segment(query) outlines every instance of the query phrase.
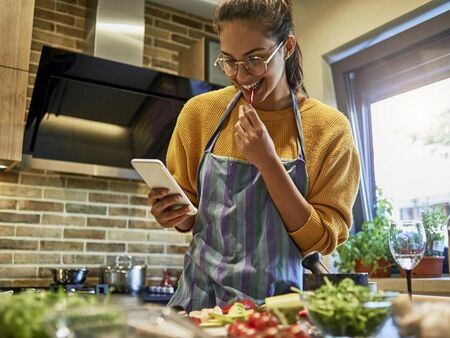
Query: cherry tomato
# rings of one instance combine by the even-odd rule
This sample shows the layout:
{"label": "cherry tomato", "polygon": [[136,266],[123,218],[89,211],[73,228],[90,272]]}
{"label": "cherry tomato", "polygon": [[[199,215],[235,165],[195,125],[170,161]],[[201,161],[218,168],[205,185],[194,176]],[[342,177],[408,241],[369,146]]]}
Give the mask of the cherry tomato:
{"label": "cherry tomato", "polygon": [[298,317],[303,318],[308,320],[309,319],[307,311],[304,308],[302,311],[301,309],[298,313]]}
{"label": "cherry tomato", "polygon": [[249,328],[248,326],[246,333],[245,331],[245,335],[242,337],[251,338],[258,338],[260,337],[259,333],[256,329],[252,328]]}
{"label": "cherry tomato", "polygon": [[252,309],[256,311],[257,311],[258,307],[254,302],[249,299],[245,299],[238,301],[241,303],[244,305],[245,305],[246,310],[248,310]]}
{"label": "cherry tomato", "polygon": [[287,328],[285,333],[287,333],[282,337],[291,338],[310,338],[310,334],[297,324],[294,324]]}
{"label": "cherry tomato", "polygon": [[248,326],[254,328],[259,331],[261,331],[267,328],[273,327],[277,327],[279,323],[277,319],[273,316],[268,313],[264,313],[256,312],[252,314],[251,314],[248,320]]}
{"label": "cherry tomato", "polygon": [[256,313],[251,314],[248,319],[247,324],[249,327],[253,327],[254,328],[258,326],[255,324],[259,323],[262,316],[263,315],[259,312],[254,312]]}
{"label": "cherry tomato", "polygon": [[[245,306],[246,310],[252,309],[256,311],[257,309],[257,305],[252,301],[248,299],[243,299],[236,302],[243,304]],[[224,314],[228,314],[230,309],[235,303],[230,303],[226,305],[221,307],[222,313]]]}
{"label": "cherry tomato", "polygon": [[280,332],[278,328],[276,327],[268,327],[270,328],[266,328],[263,332],[263,338],[275,338],[280,337]]}
{"label": "cherry tomato", "polygon": [[263,320],[265,324],[265,327],[277,327],[279,323],[276,317],[268,313],[265,313],[263,316]]}
{"label": "cherry tomato", "polygon": [[246,337],[248,329],[248,327],[246,323],[241,321],[238,321],[231,323],[229,327],[228,328],[228,336],[232,338],[237,337]]}
{"label": "cherry tomato", "polygon": [[196,317],[189,317],[191,321],[198,325],[201,323],[201,319]]}

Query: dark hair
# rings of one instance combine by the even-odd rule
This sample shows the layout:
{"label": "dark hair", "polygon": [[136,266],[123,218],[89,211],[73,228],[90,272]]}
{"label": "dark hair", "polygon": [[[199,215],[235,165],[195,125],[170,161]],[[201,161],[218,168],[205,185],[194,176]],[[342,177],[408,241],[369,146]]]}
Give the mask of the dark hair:
{"label": "dark hair", "polygon": [[[223,0],[216,9],[214,19],[216,30],[220,33],[223,23],[227,21],[240,20],[259,20],[263,25],[266,35],[270,38],[275,40],[279,43],[295,32],[291,8],[292,6],[291,0]],[[297,42],[294,52],[285,62],[285,70],[289,87],[296,92],[302,91],[307,97],[308,95],[303,82],[302,55]]]}

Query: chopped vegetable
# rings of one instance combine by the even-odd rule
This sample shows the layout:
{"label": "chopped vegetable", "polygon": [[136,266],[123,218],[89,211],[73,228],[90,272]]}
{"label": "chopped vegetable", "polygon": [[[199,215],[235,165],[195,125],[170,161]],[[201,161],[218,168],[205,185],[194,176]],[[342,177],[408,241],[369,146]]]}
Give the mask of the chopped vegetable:
{"label": "chopped vegetable", "polygon": [[[248,310],[252,309],[256,311],[258,308],[258,306],[252,301],[248,299],[242,299],[244,300],[239,300],[238,303],[245,305],[246,310]],[[226,305],[222,307],[221,307],[223,315],[224,314],[228,314],[228,313],[230,309],[235,303],[230,303]]]}
{"label": "chopped vegetable", "polygon": [[95,298],[89,297],[82,297],[74,295],[67,295],[64,291],[54,292],[43,292],[27,291],[17,295],[13,295],[9,297],[0,297],[0,327],[1,337],[6,338],[49,338],[48,334],[44,329],[44,321],[50,312],[74,308],[84,305],[95,303]]}
{"label": "chopped vegetable", "polygon": [[298,293],[289,293],[289,294],[267,297],[265,300],[265,309],[269,312],[273,314],[278,318],[282,325],[287,325],[295,323],[297,320],[297,316],[298,312],[304,308],[303,302],[300,297]]}
{"label": "chopped vegetable", "polygon": [[326,334],[340,336],[368,336],[374,333],[384,322],[387,318],[390,312],[390,303],[387,299],[385,294],[381,293],[370,293],[370,289],[364,286],[355,285],[351,279],[345,279],[336,285],[332,285],[328,279],[325,279],[325,284],[314,292],[305,292],[302,297],[307,301],[307,310],[309,318]]}
{"label": "chopped vegetable", "polygon": [[208,321],[211,313],[222,314],[222,311],[220,307],[217,306],[213,308],[205,308],[199,311],[192,311],[189,313],[189,317],[198,319],[201,322],[199,323],[204,323]]}
{"label": "chopped vegetable", "polygon": [[[231,324],[228,328],[228,337],[233,338],[243,337],[262,338],[310,338],[308,331],[304,328],[297,324],[294,324],[290,326],[284,327],[279,326],[275,318],[271,315],[267,313],[255,313],[250,317],[248,322],[237,321]],[[256,320],[251,320],[253,315]]]}
{"label": "chopped vegetable", "polygon": [[246,306],[243,304],[239,302],[233,304],[233,306],[229,309],[228,314],[210,313],[209,317],[215,320],[221,321],[224,325],[239,320],[245,321],[248,320],[249,316],[255,311],[251,309],[250,310],[246,310]]}

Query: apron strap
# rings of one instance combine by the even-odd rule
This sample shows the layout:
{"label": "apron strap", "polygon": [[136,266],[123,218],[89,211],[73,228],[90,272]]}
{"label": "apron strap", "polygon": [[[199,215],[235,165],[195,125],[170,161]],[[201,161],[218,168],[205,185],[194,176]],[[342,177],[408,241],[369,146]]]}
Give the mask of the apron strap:
{"label": "apron strap", "polygon": [[213,148],[219,136],[221,128],[223,124],[226,119],[230,114],[240,97],[241,95],[241,91],[238,91],[229,103],[226,109],[218,123],[216,128],[207,144],[205,148],[205,152],[212,152],[212,148]]}
{"label": "apron strap", "polygon": [[[206,145],[205,150],[200,161],[197,171],[197,187],[198,195],[200,198],[201,187],[200,176],[200,169],[203,163],[205,153],[212,153],[212,150],[219,136],[222,126],[224,122],[229,116],[231,112],[241,96],[241,91],[238,91],[229,103],[221,118],[218,123],[216,128],[213,133]],[[302,161],[306,163],[304,148],[303,137],[301,122],[301,112],[299,106],[297,97],[295,93],[291,90],[291,97],[293,105],[294,113],[297,129],[297,136],[298,158]]]}
{"label": "apron strap", "polygon": [[294,113],[297,129],[297,136],[298,154],[298,158],[301,158],[305,163],[306,161],[304,147],[302,128],[301,121],[301,114],[299,105],[297,97],[297,96],[291,89],[291,96],[293,105]]}

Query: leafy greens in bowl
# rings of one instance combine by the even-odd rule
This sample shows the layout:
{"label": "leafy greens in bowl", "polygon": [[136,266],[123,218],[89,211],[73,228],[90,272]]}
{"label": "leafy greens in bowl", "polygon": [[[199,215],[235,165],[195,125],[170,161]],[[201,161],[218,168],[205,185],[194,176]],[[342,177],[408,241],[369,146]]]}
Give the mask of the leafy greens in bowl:
{"label": "leafy greens in bowl", "polygon": [[[102,325],[109,327],[119,324],[118,308],[114,308],[110,310],[96,296],[90,295],[67,294],[61,289],[56,292],[44,291],[41,292],[29,290],[16,295],[6,296],[0,296],[0,338],[37,338],[64,337],[64,335],[57,335],[56,330],[61,328],[62,323],[71,329],[73,325],[80,331],[86,327],[92,328],[100,331]],[[93,330],[91,330],[88,335],[90,338],[94,337]]]}
{"label": "leafy greens in bowl", "polygon": [[364,286],[355,285],[353,281],[349,279],[345,279],[336,285],[332,285],[327,279],[325,284],[314,292],[307,292],[301,293],[301,297],[307,309],[308,316],[324,335],[337,336],[362,337],[369,337],[375,335],[381,328],[390,315],[391,311],[391,300],[398,294],[394,293],[370,292],[369,288]]}

